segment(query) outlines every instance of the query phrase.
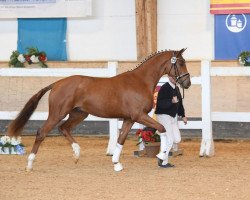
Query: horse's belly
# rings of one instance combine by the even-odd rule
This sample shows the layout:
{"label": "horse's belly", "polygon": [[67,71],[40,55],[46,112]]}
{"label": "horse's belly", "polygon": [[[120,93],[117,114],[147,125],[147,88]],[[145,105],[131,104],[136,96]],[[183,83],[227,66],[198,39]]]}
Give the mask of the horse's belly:
{"label": "horse's belly", "polygon": [[129,113],[128,110],[123,108],[123,106],[119,105],[118,105],[107,103],[106,104],[98,103],[91,102],[86,105],[88,106],[84,106],[83,104],[83,110],[88,113],[92,115],[104,118],[125,118],[129,117]]}

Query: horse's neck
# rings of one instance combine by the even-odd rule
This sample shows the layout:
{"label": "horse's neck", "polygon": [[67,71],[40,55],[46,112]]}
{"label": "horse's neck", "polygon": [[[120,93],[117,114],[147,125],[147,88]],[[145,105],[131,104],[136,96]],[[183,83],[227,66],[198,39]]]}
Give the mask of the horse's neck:
{"label": "horse's neck", "polygon": [[153,92],[160,79],[164,74],[164,69],[162,65],[164,62],[164,60],[161,55],[160,57],[159,54],[157,57],[153,58],[152,58],[144,63],[135,71],[135,73],[139,74],[137,75],[142,77],[144,83],[148,85],[150,89]]}

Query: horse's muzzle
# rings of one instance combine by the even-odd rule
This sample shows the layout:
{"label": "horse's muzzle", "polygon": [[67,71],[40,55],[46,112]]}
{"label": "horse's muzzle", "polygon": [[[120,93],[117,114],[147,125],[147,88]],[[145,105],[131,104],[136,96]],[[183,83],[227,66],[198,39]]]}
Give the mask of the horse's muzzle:
{"label": "horse's muzzle", "polygon": [[182,85],[182,86],[184,89],[188,89],[191,85],[191,81],[184,81]]}
{"label": "horse's muzzle", "polygon": [[187,89],[191,86],[191,81],[189,73],[185,74],[177,78],[177,82],[179,83],[182,88]]}

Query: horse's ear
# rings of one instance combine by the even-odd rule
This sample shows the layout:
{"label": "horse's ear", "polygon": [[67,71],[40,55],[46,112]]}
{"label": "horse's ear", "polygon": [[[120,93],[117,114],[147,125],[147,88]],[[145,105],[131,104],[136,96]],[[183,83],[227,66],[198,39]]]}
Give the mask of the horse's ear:
{"label": "horse's ear", "polygon": [[179,51],[179,55],[183,54],[183,52],[188,48],[184,48]]}
{"label": "horse's ear", "polygon": [[179,51],[177,51],[177,56],[176,54],[177,57],[181,55],[182,55],[182,53],[188,48],[184,48]]}

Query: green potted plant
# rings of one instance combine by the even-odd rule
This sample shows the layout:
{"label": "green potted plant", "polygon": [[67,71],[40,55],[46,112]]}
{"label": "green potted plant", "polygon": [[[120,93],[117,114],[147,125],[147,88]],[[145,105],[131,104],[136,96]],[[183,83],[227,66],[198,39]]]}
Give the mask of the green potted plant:
{"label": "green potted plant", "polygon": [[29,47],[28,49],[27,47],[27,52],[24,54],[22,54],[18,51],[17,50],[12,52],[12,54],[10,57],[9,66],[12,67],[16,67],[21,68],[25,67],[25,63],[28,63],[29,65],[34,64],[36,63],[40,65],[41,67],[46,68],[48,67],[46,63],[47,59],[47,56],[45,52],[43,51],[40,52],[37,48]]}
{"label": "green potted plant", "polygon": [[243,51],[239,54],[238,59],[239,63],[242,65],[246,66],[250,66],[250,51]]}
{"label": "green potted plant", "polygon": [[160,137],[156,130],[152,128],[148,127],[143,128],[145,129],[139,129],[136,133],[137,138],[138,136],[138,141],[140,141],[136,144],[139,145],[141,143],[143,143],[144,144],[146,153],[148,157],[154,157],[159,153],[160,147]]}
{"label": "green potted plant", "polygon": [[21,155],[25,153],[24,145],[23,145],[21,141],[21,137],[12,137],[12,138],[8,136],[2,136],[0,139],[0,154],[17,154]]}

